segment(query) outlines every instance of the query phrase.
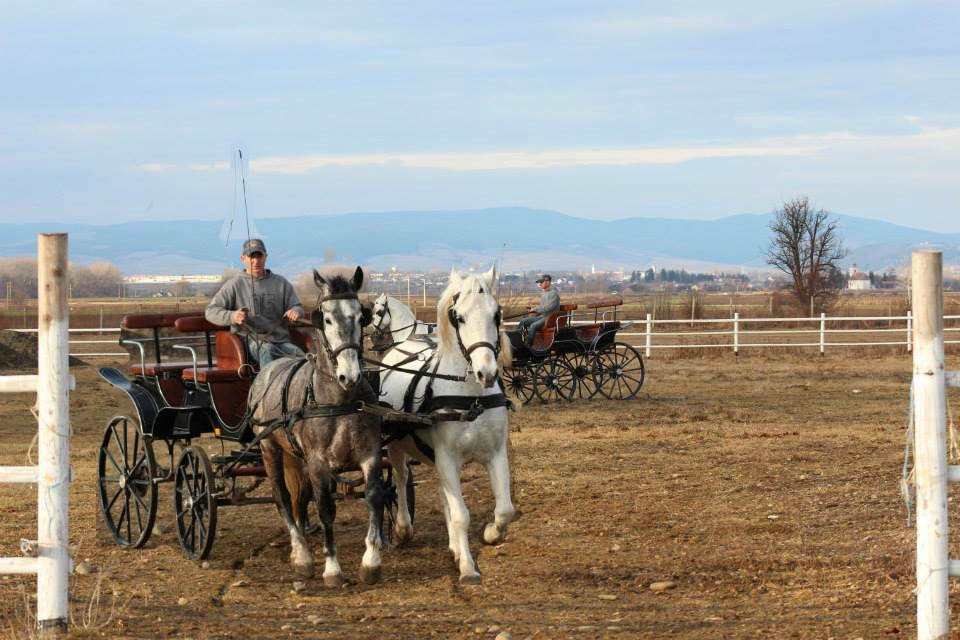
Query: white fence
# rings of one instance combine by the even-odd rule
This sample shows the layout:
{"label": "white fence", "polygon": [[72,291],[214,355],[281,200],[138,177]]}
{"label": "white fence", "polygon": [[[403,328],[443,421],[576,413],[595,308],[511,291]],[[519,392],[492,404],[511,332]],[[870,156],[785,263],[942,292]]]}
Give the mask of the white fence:
{"label": "white fence", "polygon": [[38,334],[38,375],[0,376],[0,392],[36,392],[38,411],[38,466],[0,467],[0,482],[38,484],[38,531],[36,540],[21,540],[21,550],[25,557],[0,558],[0,574],[37,574],[37,625],[41,636],[57,636],[67,626],[70,559],[68,554],[69,490],[70,477],[69,458],[70,427],[69,414],[69,392],[73,384],[68,365],[68,342],[69,308],[67,302],[67,234],[43,234],[38,238],[38,282],[41,295],[38,304],[40,323]]}
{"label": "white fence", "polygon": [[[913,350],[913,318],[909,310],[904,316],[830,316],[823,314],[817,317],[762,318],[742,317],[736,312],[732,318],[683,320],[655,320],[648,313],[646,319],[628,321],[631,325],[618,333],[617,339],[644,351],[648,359],[657,350],[682,349],[725,349],[737,354],[746,349],[752,350],[789,347],[817,349],[822,355],[829,349],[872,346],[905,347],[908,352]],[[78,357],[126,357],[127,353],[119,348],[119,328],[79,328],[70,330],[70,355]],[[944,327],[945,334],[960,333],[960,315],[944,316],[944,323],[958,325]],[[13,329],[22,333],[36,333],[37,329]],[[576,320],[575,325],[591,324],[586,320]],[[960,344],[958,340],[945,340],[945,344]],[[862,326],[866,323],[885,326]]]}

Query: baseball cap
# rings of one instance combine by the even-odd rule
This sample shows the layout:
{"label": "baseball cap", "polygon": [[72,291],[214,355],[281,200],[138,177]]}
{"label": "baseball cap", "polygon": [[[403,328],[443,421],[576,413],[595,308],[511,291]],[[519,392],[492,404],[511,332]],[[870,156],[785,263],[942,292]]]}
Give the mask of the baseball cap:
{"label": "baseball cap", "polygon": [[243,255],[248,256],[258,252],[266,255],[266,249],[262,240],[258,239],[249,239],[243,245]]}
{"label": "baseball cap", "polygon": [[551,275],[547,274],[542,274],[536,281],[537,284],[541,283],[544,281],[551,281],[552,283],[552,279]]}

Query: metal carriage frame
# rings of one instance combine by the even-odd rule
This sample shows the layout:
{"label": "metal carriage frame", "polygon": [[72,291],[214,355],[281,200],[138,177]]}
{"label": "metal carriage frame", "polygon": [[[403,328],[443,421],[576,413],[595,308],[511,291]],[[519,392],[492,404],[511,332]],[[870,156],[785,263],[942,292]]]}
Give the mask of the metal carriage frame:
{"label": "metal carriage frame", "polygon": [[581,306],[567,303],[550,315],[534,337],[532,346],[528,347],[520,330],[506,332],[511,342],[513,365],[503,369],[504,386],[525,404],[537,397],[542,403],[591,399],[598,395],[610,399],[628,399],[636,396],[645,380],[645,368],[641,354],[631,345],[616,340],[617,332],[630,326],[632,322],[620,320],[618,307],[624,303],[621,298],[586,303],[584,313],[574,314]]}
{"label": "metal carriage frame", "polygon": [[[124,335],[119,342],[131,351],[131,378],[115,368],[105,366],[98,371],[103,379],[125,393],[134,406],[132,414],[121,414],[108,420],[98,453],[98,496],[104,523],[115,541],[123,547],[140,548],[148,542],[157,517],[159,484],[174,483],[173,505],[178,538],[187,557],[200,561],[210,554],[215,539],[218,507],[273,503],[272,497],[249,495],[266,477],[261,454],[246,415],[246,396],[256,372],[249,363],[242,339],[225,328],[207,322],[201,311],[184,313],[127,315],[122,322],[124,332],[139,331],[137,336]],[[356,468],[335,469],[333,493],[337,499],[364,498],[362,473]],[[391,536],[398,491],[388,459],[382,461],[385,502],[384,536]],[[291,327],[291,336],[308,353],[314,344],[309,332]],[[211,435],[220,443],[221,454],[211,455],[195,441]],[[413,474],[409,473],[405,488],[412,518],[415,502]],[[166,446],[161,465],[153,448],[159,442]],[[189,360],[172,360],[175,351],[189,353]],[[367,380],[376,386],[378,374],[370,371]],[[405,417],[390,415],[394,425]],[[389,422],[384,422],[384,433],[387,438]]]}

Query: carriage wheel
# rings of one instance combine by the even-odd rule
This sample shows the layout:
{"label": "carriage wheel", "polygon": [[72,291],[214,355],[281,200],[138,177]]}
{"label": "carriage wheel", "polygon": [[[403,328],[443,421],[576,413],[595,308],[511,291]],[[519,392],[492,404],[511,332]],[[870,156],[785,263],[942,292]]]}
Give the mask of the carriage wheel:
{"label": "carriage wheel", "polygon": [[531,366],[519,366],[517,367],[504,367],[502,374],[502,379],[504,386],[506,392],[521,400],[521,404],[528,404],[536,394],[536,383],[534,373],[534,368]]}
{"label": "carriage wheel", "polygon": [[121,545],[136,548],[142,547],[150,537],[157,512],[157,485],[152,481],[156,474],[156,464],[150,441],[141,434],[138,423],[132,418],[124,415],[115,417],[107,424],[98,456],[98,491],[101,510],[105,523],[114,539]]}
{"label": "carriage wheel", "polygon": [[574,372],[574,383],[572,399],[590,399],[599,391],[599,387],[603,377],[600,361],[596,354],[592,352],[579,351],[565,354],[564,357]]}
{"label": "carriage wheel", "polygon": [[[392,540],[398,501],[397,489],[392,468],[383,468],[383,477],[384,513],[382,528],[382,535],[385,541]],[[405,489],[411,523],[415,522],[415,509],[416,505],[415,486],[412,470],[407,462],[408,475]]]}
{"label": "carriage wheel", "polygon": [[609,399],[628,399],[634,397],[639,391],[643,383],[645,375],[645,369],[640,353],[630,345],[619,342],[614,342],[601,350],[599,356],[603,369],[603,378],[600,388],[601,395]]}
{"label": "carriage wheel", "polygon": [[179,540],[189,559],[200,560],[206,558],[212,547],[215,535],[217,515],[217,502],[214,496],[215,486],[215,478],[209,458],[205,451],[196,447],[191,446],[184,449],[178,461],[175,480],[174,506]]}
{"label": "carriage wheel", "polygon": [[573,369],[563,357],[550,357],[543,361],[536,369],[536,394],[544,404],[553,401],[572,401],[576,384],[575,373]]}

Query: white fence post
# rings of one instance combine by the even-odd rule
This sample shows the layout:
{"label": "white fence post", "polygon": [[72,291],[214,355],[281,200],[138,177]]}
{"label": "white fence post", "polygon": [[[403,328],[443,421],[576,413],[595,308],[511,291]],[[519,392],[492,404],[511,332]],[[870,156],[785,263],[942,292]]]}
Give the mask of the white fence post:
{"label": "white fence post", "polygon": [[735,355],[739,355],[739,313],[735,311],[733,322],[733,346]]}
{"label": "white fence post", "polygon": [[917,633],[918,640],[933,640],[949,637],[948,538],[945,374],[944,370],[942,256],[941,252],[915,252],[912,257],[913,308],[916,312],[917,343],[913,353],[913,380],[915,431],[914,449],[915,456],[916,510]]}
{"label": "white fence post", "polygon": [[38,276],[38,382],[39,430],[38,453],[39,460],[38,513],[37,625],[41,635],[55,635],[67,628],[69,569],[68,541],[70,468],[69,463],[70,426],[69,413],[69,394],[70,380],[68,350],[69,311],[67,297],[68,261],[67,234],[41,234],[38,240],[38,261],[40,268]]}
{"label": "white fence post", "polygon": [[913,346],[912,315],[912,310],[907,310],[906,315],[906,321],[907,325],[906,334],[907,349],[908,353],[912,351]]}
{"label": "white fence post", "polygon": [[825,312],[821,312],[820,323],[820,353],[822,357],[825,352],[825,328],[826,316]]}
{"label": "white fence post", "polygon": [[646,358],[650,358],[652,351],[652,332],[653,328],[652,317],[650,313],[646,313],[646,318],[645,355]]}

